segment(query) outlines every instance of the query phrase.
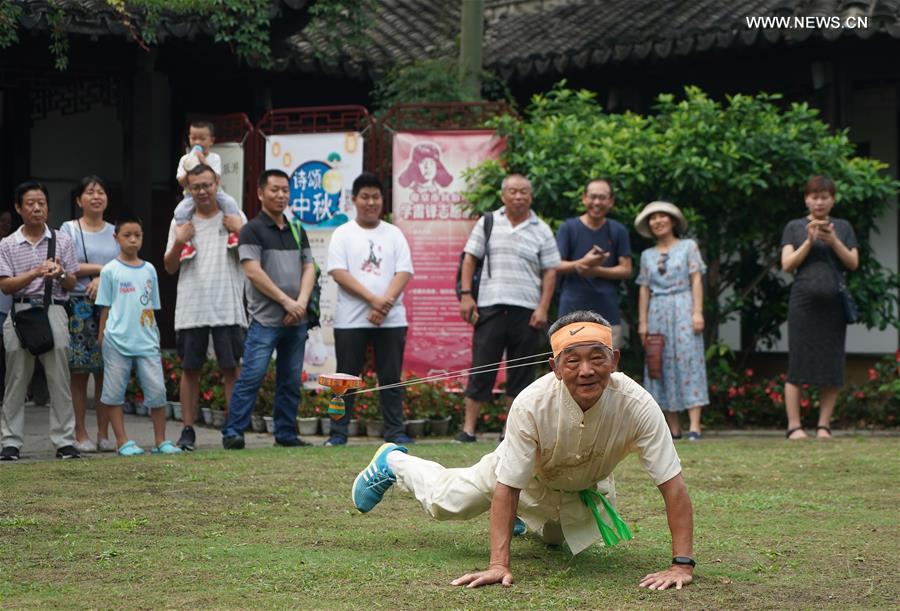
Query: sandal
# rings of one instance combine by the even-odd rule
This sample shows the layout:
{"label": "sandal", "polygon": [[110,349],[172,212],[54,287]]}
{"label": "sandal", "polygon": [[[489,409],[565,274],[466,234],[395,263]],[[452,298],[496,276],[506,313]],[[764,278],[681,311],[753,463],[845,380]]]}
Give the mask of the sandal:
{"label": "sandal", "polygon": [[137,445],[133,440],[129,440],[119,448],[117,452],[119,456],[136,456],[144,454],[144,450]]}
{"label": "sandal", "polygon": [[[798,431],[802,431],[804,427],[800,426],[802,427],[797,427],[789,429],[786,432],[786,438],[791,441],[791,435]],[[801,438],[796,438],[796,440],[803,439],[807,437],[799,437]]]}
{"label": "sandal", "polygon": [[833,437],[830,427],[820,425],[816,427],[817,434],[820,430],[827,432],[828,436],[827,437],[823,437],[821,438],[829,439]]}

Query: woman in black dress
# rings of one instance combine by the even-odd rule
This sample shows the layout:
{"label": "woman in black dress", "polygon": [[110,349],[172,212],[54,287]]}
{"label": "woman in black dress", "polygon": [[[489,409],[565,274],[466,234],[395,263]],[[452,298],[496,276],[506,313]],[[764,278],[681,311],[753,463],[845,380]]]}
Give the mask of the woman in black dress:
{"label": "woman in black dress", "polygon": [[806,184],[804,195],[809,214],[805,217],[790,221],[783,231],[781,260],[783,271],[796,273],[791,289],[788,322],[789,368],[785,390],[785,400],[788,423],[787,438],[793,440],[808,437],[802,428],[800,415],[801,385],[807,384],[819,386],[821,404],[816,437],[831,438],[830,422],[839,390],[843,383],[845,352],[846,321],[839,291],[838,276],[856,269],[859,263],[856,237],[852,227],[846,220],[828,217],[834,204],[835,186],[826,176],[813,176]]}

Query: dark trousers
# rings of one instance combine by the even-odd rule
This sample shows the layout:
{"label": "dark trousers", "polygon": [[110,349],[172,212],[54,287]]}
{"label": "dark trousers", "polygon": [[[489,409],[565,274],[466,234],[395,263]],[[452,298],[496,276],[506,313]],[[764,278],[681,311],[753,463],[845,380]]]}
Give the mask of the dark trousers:
{"label": "dark trousers", "polygon": [[[337,363],[337,372],[360,376],[365,365],[367,345],[372,345],[374,354],[374,364],[379,384],[383,386],[400,382],[407,330],[406,326],[393,328],[368,328],[334,329],[335,348]],[[386,440],[390,440],[404,432],[402,405],[403,389],[398,387],[379,391],[382,414],[384,422],[383,434]],[[351,417],[356,397],[355,393],[344,397],[346,409],[344,416],[331,424],[331,435],[346,437],[348,423]]]}

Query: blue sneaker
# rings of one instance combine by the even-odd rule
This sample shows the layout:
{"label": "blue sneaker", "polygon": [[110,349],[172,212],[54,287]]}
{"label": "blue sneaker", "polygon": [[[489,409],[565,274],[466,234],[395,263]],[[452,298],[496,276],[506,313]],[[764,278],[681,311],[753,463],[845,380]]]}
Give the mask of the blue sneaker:
{"label": "blue sneaker", "polygon": [[407,448],[391,443],[385,443],[379,447],[372,459],[365,469],[359,473],[354,482],[351,496],[355,506],[361,513],[366,513],[372,510],[382,499],[385,493],[397,479],[387,464],[386,459],[389,453],[396,450],[408,453]]}
{"label": "blue sneaker", "polygon": [[513,536],[521,536],[527,533],[527,526],[525,522],[520,518],[516,516],[513,528]]}

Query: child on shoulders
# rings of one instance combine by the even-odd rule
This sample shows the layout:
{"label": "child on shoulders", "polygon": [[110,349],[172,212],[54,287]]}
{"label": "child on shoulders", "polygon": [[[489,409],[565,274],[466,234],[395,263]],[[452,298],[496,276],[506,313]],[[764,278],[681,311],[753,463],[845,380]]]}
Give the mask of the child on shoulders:
{"label": "child on shoulders", "polygon": [[[199,165],[205,165],[211,167],[220,180],[222,172],[222,164],[220,156],[209,149],[215,142],[213,123],[205,121],[193,121],[189,127],[188,138],[191,150],[181,157],[176,172],[176,179],[184,190],[185,197],[175,208],[174,216],[177,226],[190,222],[197,207],[188,188],[187,173]],[[240,208],[234,198],[229,195],[220,186],[216,195],[216,202],[225,215],[240,215]],[[182,261],[190,259],[196,256],[196,249],[192,242],[188,242],[183,248],[180,257]],[[238,247],[238,234],[231,232],[226,247],[230,249]]]}

